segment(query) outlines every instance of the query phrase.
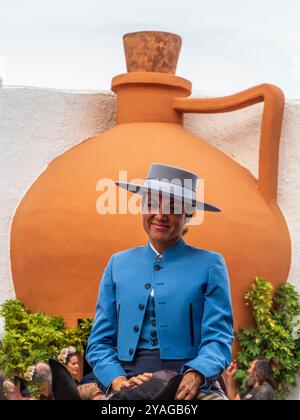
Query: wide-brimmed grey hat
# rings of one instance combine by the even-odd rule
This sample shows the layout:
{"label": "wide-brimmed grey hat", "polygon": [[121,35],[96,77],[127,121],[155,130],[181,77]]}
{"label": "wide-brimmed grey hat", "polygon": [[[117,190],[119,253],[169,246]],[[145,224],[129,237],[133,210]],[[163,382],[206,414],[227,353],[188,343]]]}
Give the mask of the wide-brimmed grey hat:
{"label": "wide-brimmed grey hat", "polygon": [[141,195],[151,191],[165,195],[170,196],[183,201],[191,206],[195,211],[196,209],[213,212],[220,212],[220,209],[210,204],[196,200],[196,186],[198,178],[197,174],[185,170],[180,168],[162,164],[153,163],[150,167],[145,181],[143,185],[118,181],[115,183],[120,187],[126,189],[131,192],[141,194]]}

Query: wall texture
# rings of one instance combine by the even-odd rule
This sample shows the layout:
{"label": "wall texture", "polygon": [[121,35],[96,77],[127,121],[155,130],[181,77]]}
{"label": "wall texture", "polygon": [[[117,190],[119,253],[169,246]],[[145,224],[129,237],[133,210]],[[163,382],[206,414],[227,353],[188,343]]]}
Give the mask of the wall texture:
{"label": "wall texture", "polygon": [[[0,92],[0,261],[0,304],[6,299],[15,296],[11,277],[9,252],[11,223],[16,209],[24,194],[52,160],[85,139],[110,128],[114,125],[115,113],[115,98],[112,93],[89,91],[62,91],[25,87],[1,87]],[[257,176],[258,164],[259,135],[262,110],[262,105],[257,105],[246,110],[220,115],[189,115],[185,117],[185,127],[194,134],[206,139],[211,144],[222,150]],[[281,145],[279,173],[279,204],[288,224],[292,239],[292,264],[289,280],[300,289],[300,120],[300,100],[287,101]],[[299,393],[297,389],[292,397],[297,398]]]}
{"label": "wall texture", "polygon": [[14,294],[11,278],[9,250],[10,252],[10,232],[12,219],[19,203],[26,192],[39,175],[43,172],[51,161],[85,139],[110,128],[114,124],[115,102],[115,97],[111,93],[85,92],[72,92],[20,87],[0,88],[0,234],[0,303]]}

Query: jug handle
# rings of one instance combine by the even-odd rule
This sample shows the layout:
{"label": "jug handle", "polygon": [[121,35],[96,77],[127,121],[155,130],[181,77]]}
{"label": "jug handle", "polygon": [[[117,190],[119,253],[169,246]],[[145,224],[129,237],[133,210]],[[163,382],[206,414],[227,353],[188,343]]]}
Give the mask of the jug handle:
{"label": "jug handle", "polygon": [[281,89],[274,85],[270,84],[262,84],[230,96],[225,97],[204,99],[200,98],[176,98],[173,102],[173,108],[180,113],[201,113],[212,114],[229,112],[248,107],[264,101],[264,106],[261,129],[260,140],[259,163],[259,170],[258,189],[266,200],[268,202],[272,200],[277,200],[278,176],[279,149],[285,102],[285,98]]}

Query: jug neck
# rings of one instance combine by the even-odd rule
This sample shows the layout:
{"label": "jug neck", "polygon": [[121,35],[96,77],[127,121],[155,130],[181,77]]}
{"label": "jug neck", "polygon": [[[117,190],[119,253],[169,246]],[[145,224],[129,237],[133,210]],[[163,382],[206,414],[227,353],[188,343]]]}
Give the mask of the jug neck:
{"label": "jug neck", "polygon": [[172,104],[174,99],[180,97],[188,97],[191,93],[191,83],[187,80],[171,74],[155,72],[133,72],[117,76],[112,81],[112,89],[117,95],[117,105],[116,124],[136,122],[161,122],[182,124],[183,115],[174,110]]}

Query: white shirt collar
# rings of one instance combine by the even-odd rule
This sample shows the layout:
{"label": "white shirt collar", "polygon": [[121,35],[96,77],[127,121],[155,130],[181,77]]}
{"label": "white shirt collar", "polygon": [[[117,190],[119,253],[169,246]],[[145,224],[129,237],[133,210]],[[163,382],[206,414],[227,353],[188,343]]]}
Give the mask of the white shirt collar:
{"label": "white shirt collar", "polygon": [[152,244],[150,240],[150,245],[153,251],[155,252],[157,256],[161,256],[162,254],[158,252]]}

